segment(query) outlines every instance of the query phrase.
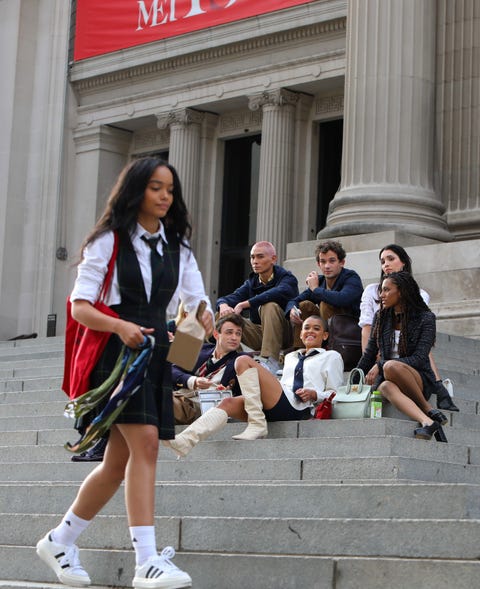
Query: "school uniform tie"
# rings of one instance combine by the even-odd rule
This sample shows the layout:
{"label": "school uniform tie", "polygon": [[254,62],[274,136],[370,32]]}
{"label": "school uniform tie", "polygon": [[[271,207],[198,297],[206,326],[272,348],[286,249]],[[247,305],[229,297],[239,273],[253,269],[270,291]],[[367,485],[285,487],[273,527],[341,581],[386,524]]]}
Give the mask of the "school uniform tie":
{"label": "school uniform tie", "polygon": [[213,357],[209,357],[197,370],[197,375],[201,377],[204,377],[211,372],[213,367],[215,364]]}
{"label": "school uniform tie", "polygon": [[157,291],[160,285],[160,280],[164,264],[163,260],[163,256],[161,256],[157,250],[157,245],[162,236],[148,238],[144,235],[140,238],[147,243],[151,250],[150,255],[150,259],[152,276],[152,280],[151,295]]}
{"label": "school uniform tie", "polygon": [[294,371],[293,390],[295,393],[298,389],[303,387],[304,381],[303,373],[304,363],[306,359],[311,357],[319,353],[319,350],[314,350],[308,354],[309,355],[305,354],[299,353],[298,357],[298,361]]}

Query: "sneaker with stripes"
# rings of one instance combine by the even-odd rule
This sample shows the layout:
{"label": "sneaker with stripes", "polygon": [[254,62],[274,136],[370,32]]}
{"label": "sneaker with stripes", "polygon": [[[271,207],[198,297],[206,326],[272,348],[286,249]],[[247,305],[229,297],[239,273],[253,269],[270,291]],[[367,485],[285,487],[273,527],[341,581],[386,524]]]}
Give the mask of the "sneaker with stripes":
{"label": "sneaker with stripes", "polygon": [[51,531],[46,536],[39,541],[36,546],[36,551],[38,555],[55,573],[60,582],[75,587],[88,587],[91,583],[90,577],[80,564],[78,547],[76,545],[68,546],[54,542],[51,536]]}
{"label": "sneaker with stripes", "polygon": [[170,561],[175,555],[175,550],[170,546],[163,549],[160,555],[156,555],[149,558],[146,562],[141,565],[137,565],[135,571],[135,576],[132,583],[134,588],[141,589],[180,589],[192,587],[192,579],[187,573],[181,570]]}

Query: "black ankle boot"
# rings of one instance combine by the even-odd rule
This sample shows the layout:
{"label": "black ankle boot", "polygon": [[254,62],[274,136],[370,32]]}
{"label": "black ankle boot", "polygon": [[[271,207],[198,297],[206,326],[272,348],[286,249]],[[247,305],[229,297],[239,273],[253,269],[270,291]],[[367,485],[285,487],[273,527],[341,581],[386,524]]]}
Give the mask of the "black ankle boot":
{"label": "black ankle boot", "polygon": [[440,380],[435,382],[435,387],[434,392],[437,396],[437,408],[450,411],[459,411],[458,407],[453,403],[452,399],[449,394],[442,381]]}

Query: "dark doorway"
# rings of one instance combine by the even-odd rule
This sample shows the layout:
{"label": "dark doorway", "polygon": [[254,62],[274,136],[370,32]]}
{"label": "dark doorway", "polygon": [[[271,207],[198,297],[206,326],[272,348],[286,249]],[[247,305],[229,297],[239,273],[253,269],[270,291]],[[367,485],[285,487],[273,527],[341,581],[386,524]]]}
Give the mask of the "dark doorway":
{"label": "dark doorway", "polygon": [[343,119],[321,122],[319,126],[319,153],[318,172],[317,207],[316,230],[319,231],[325,227],[328,213],[329,204],[334,197],[339,188],[341,177],[342,145],[343,141]]}
{"label": "dark doorway", "polygon": [[261,134],[225,141],[224,171],[221,230],[220,259],[218,289],[218,297],[230,293],[243,283],[250,271],[249,256],[249,250],[255,239],[256,223],[256,214],[258,191],[258,175],[260,155],[260,146]]}

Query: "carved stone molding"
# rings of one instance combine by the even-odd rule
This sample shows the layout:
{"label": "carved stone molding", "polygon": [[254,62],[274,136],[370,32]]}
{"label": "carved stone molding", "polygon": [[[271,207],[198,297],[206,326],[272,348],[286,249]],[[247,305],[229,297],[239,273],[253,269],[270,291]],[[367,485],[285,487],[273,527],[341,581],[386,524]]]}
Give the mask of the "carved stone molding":
{"label": "carved stone molding", "polygon": [[174,125],[182,125],[201,124],[204,118],[204,113],[190,108],[189,108],[172,111],[166,114],[161,114],[157,115],[157,127],[162,130],[163,130]]}
{"label": "carved stone molding", "polygon": [[146,131],[140,131],[135,133],[133,138],[132,147],[132,152],[148,150],[155,148],[167,148],[169,144],[170,135],[168,127],[164,129],[156,130],[154,129]]}
{"label": "carved stone molding", "polygon": [[332,114],[333,113],[343,113],[344,109],[344,95],[338,95],[322,97],[315,101],[315,115],[319,116]]}
{"label": "carved stone molding", "polygon": [[244,132],[261,131],[262,121],[262,113],[261,109],[254,111],[244,111],[222,114],[220,120],[219,131],[221,135],[226,135],[239,132]]}
{"label": "carved stone molding", "polygon": [[255,111],[265,106],[296,106],[301,94],[282,88],[274,90],[264,92],[249,97],[249,106],[250,110]]}
{"label": "carved stone molding", "polygon": [[[272,48],[272,50],[283,44],[307,40],[311,38],[319,39],[322,35],[344,34],[346,29],[346,17],[341,17],[324,22],[320,22],[290,30],[286,30],[259,37],[254,37],[240,42],[218,46],[166,59],[159,60],[123,68],[117,63],[115,54],[108,56],[109,72],[99,74],[94,72],[93,65],[90,74],[89,69],[82,64],[74,64],[71,71],[71,80],[77,91],[82,92],[120,83],[130,83],[135,79],[154,76],[178,69],[211,61],[239,55],[243,56],[247,53]],[[147,46],[141,46],[141,51],[155,51],[158,56],[158,49],[154,49],[155,43],[150,50]]]}

